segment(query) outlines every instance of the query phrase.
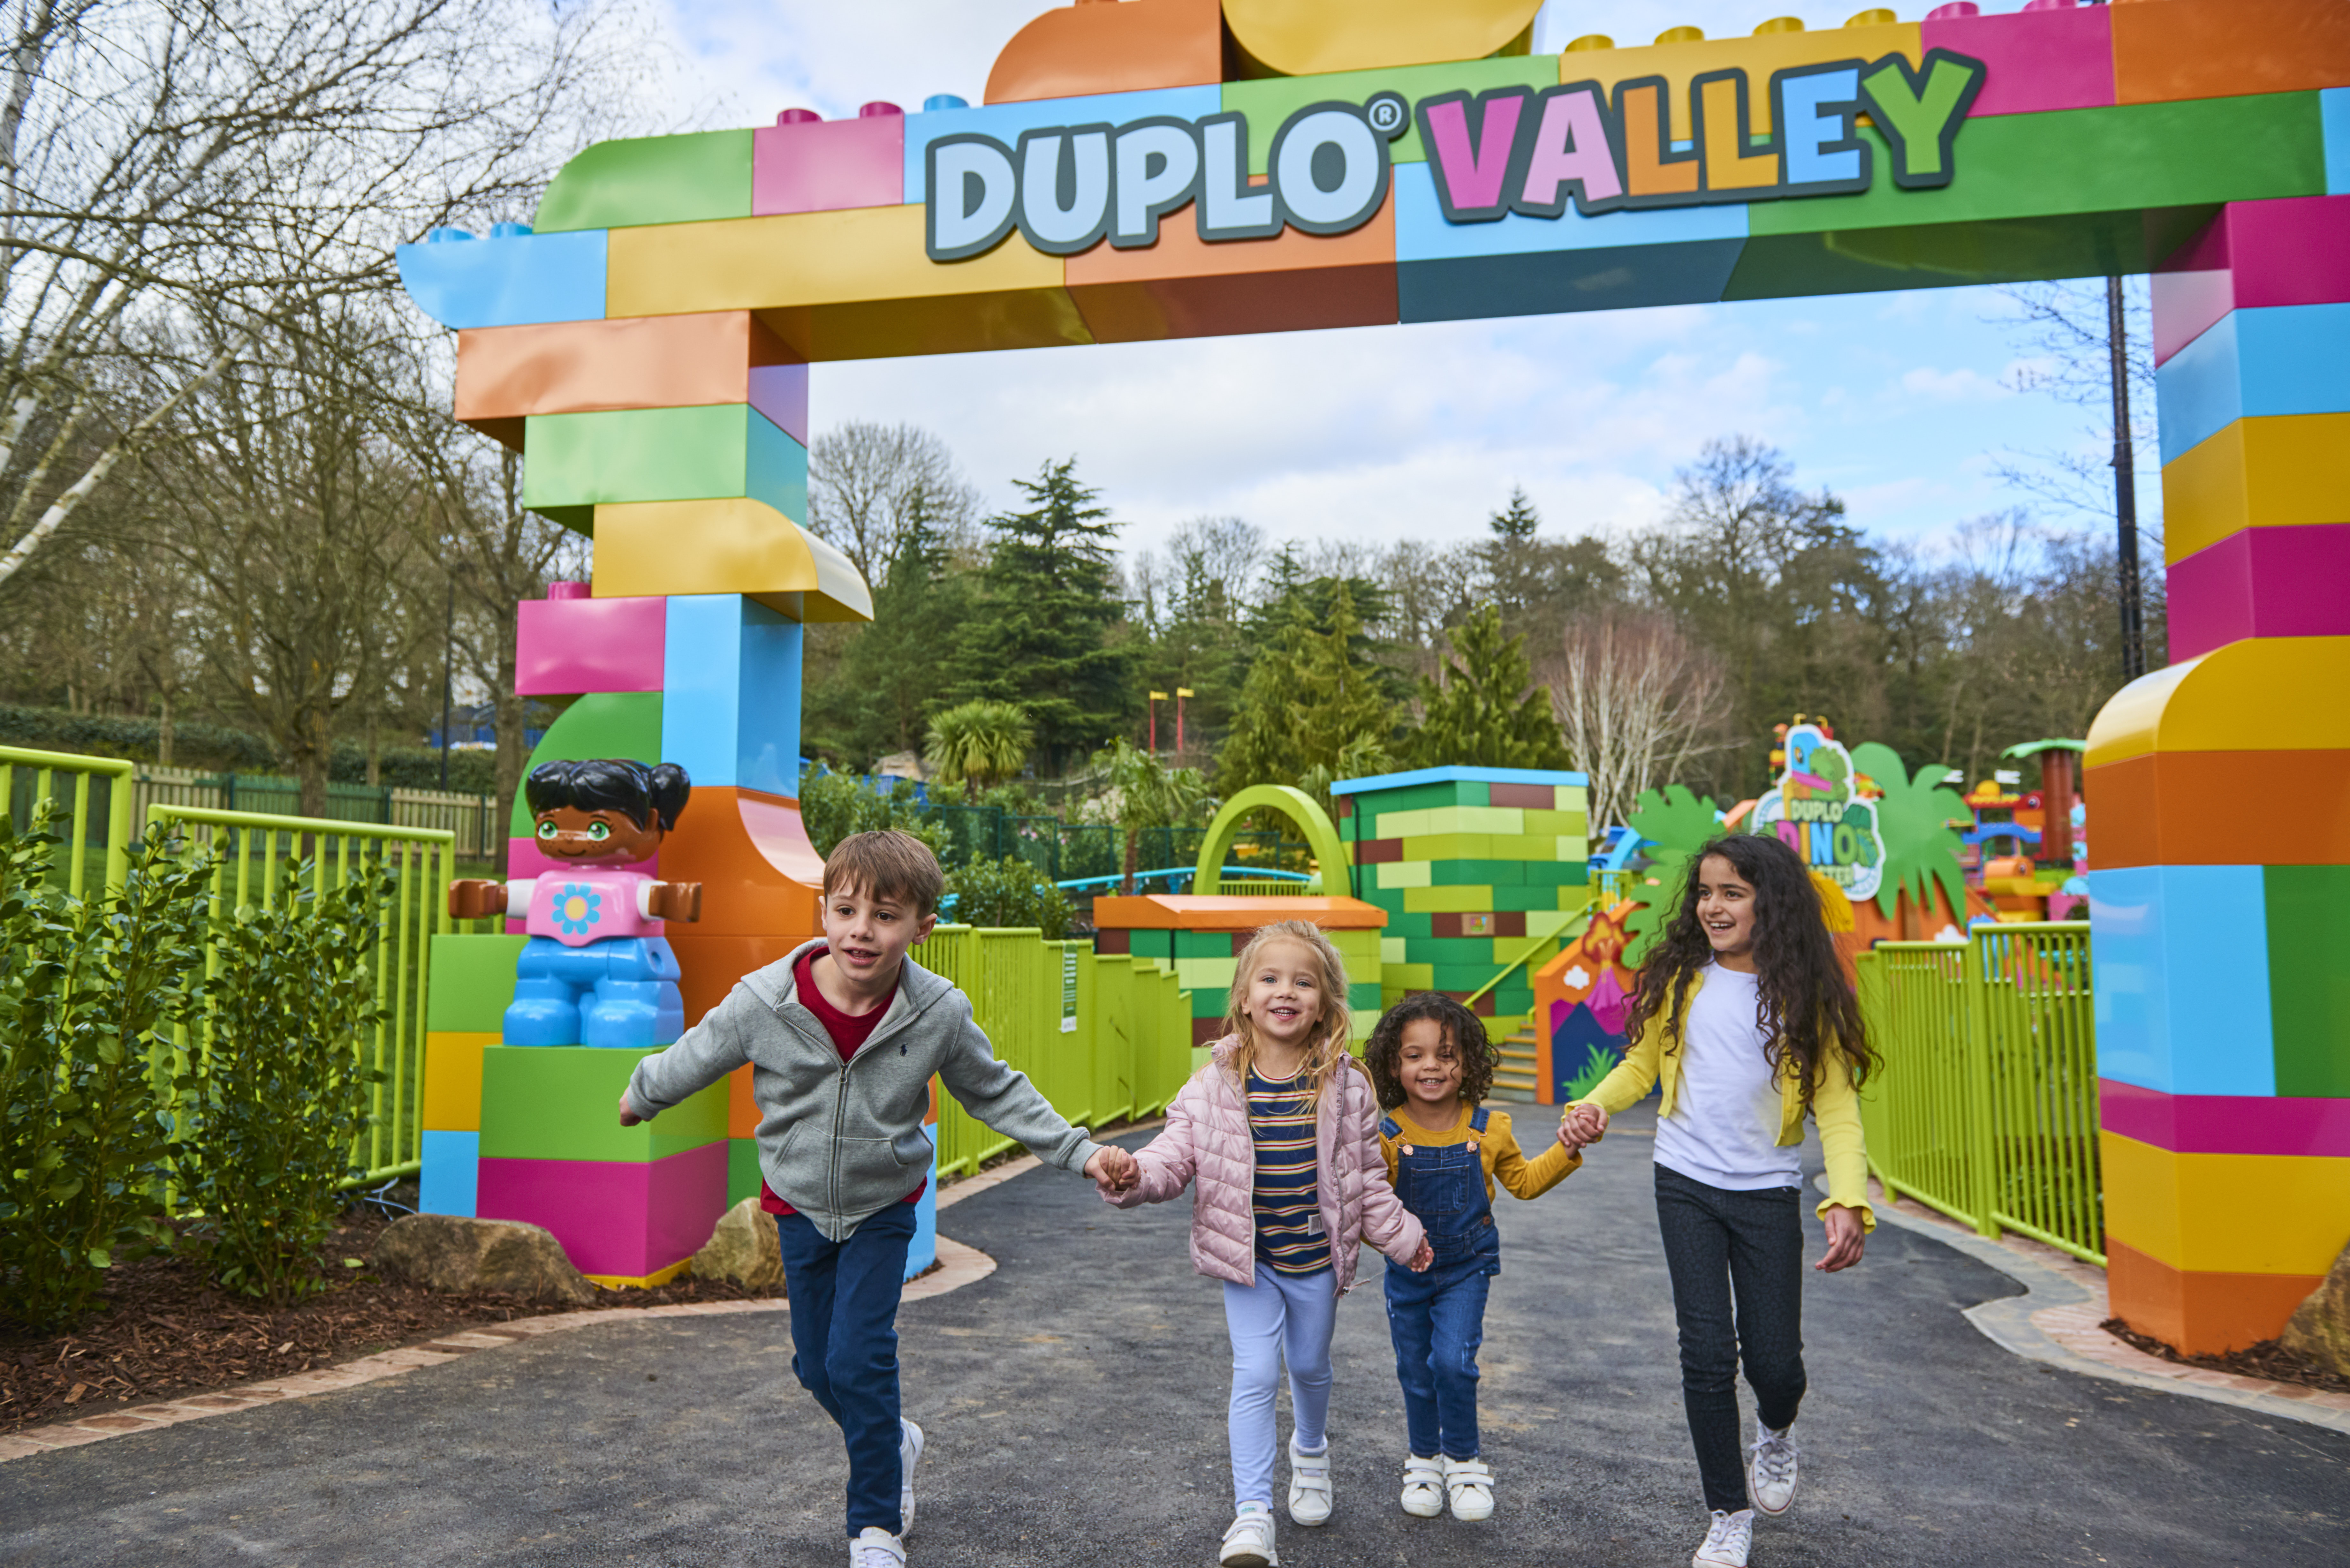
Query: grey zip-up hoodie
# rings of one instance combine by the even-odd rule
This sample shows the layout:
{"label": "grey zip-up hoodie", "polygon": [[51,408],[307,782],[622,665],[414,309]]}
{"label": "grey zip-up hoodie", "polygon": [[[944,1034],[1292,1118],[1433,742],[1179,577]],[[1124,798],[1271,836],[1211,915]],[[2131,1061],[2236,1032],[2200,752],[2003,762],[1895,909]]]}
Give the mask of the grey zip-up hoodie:
{"label": "grey zip-up hoodie", "polygon": [[834,1241],[845,1240],[864,1219],[906,1198],[927,1175],[932,1145],[922,1130],[933,1074],[971,1115],[1061,1169],[1079,1170],[1100,1147],[1064,1119],[1024,1075],[995,1057],[963,992],[908,957],[898,989],[868,1042],[845,1064],[822,1023],[798,999],[794,966],[820,939],[743,978],[722,1003],[667,1049],[639,1063],[628,1087],[629,1105],[640,1116],[655,1116],[748,1063],[761,1118],[756,1135],[760,1165],[768,1187]]}

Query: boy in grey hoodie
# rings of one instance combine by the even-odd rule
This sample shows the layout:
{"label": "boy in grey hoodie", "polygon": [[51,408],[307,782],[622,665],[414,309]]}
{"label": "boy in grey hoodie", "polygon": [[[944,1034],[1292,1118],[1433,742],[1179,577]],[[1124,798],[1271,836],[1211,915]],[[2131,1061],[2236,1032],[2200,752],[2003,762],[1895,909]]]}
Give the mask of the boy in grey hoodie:
{"label": "boy in grey hoodie", "polygon": [[900,1417],[895,1325],[916,1201],[925,1189],[932,1146],[922,1129],[934,1074],[971,1115],[1052,1164],[1121,1189],[1136,1179],[1133,1156],[1093,1141],[1061,1117],[1024,1075],[995,1058],[963,992],[906,955],[933,927],[943,877],[928,846],[907,834],[884,831],[850,836],[827,859],[821,913],[825,935],[743,979],[723,1002],[666,1050],[639,1063],[619,1106],[623,1126],[652,1117],[748,1063],[761,1119],[756,1137],[764,1209],[776,1216],[789,1299],[795,1374],[843,1430],[849,1460],[847,1515],[852,1568],[900,1568],[914,1509],[912,1474],[924,1443],[920,1428]]}

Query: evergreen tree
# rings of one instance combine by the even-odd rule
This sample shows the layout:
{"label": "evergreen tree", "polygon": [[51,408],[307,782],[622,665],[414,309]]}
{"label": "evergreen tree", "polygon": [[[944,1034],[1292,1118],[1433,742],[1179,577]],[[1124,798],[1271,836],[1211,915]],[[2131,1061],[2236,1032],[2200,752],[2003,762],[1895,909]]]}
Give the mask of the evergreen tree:
{"label": "evergreen tree", "polygon": [[920,751],[928,721],[941,704],[937,670],[939,650],[949,647],[967,619],[972,597],[970,578],[952,570],[927,500],[917,493],[904,502],[903,528],[881,580],[874,586],[874,621],[858,629],[823,684],[811,691],[807,706],[808,746],[861,767],[888,753]]}
{"label": "evergreen tree", "polygon": [[1534,685],[1523,638],[1505,637],[1498,607],[1489,604],[1448,633],[1451,649],[1440,680],[1423,679],[1419,685],[1424,722],[1407,740],[1405,750],[1409,764],[1421,767],[1452,765],[1515,768],[1565,768],[1569,763],[1551,707],[1548,688]]}
{"label": "evergreen tree", "polygon": [[1527,541],[1534,537],[1540,526],[1539,514],[1521,487],[1513,486],[1507,507],[1489,518],[1489,528],[1497,538],[1508,541]]}
{"label": "evergreen tree", "polygon": [[1295,784],[1319,767],[1328,777],[1352,746],[1362,756],[1362,742],[1384,742],[1395,725],[1387,670],[1363,656],[1357,645],[1363,635],[1351,587],[1340,581],[1334,589],[1327,623],[1319,627],[1304,592],[1288,597],[1279,631],[1256,660],[1244,685],[1232,732],[1219,760],[1217,788],[1226,796],[1256,783]]}
{"label": "evergreen tree", "polygon": [[1121,729],[1128,711],[1128,649],[1108,646],[1107,633],[1124,610],[1114,587],[1109,545],[1116,529],[1096,490],[1075,480],[1075,458],[1042,466],[1035,480],[1016,481],[1031,507],[990,518],[991,555],[982,576],[982,602],[956,651],[954,699],[984,698],[1014,703],[1030,718],[1050,769],[1056,773],[1072,751],[1088,750]]}

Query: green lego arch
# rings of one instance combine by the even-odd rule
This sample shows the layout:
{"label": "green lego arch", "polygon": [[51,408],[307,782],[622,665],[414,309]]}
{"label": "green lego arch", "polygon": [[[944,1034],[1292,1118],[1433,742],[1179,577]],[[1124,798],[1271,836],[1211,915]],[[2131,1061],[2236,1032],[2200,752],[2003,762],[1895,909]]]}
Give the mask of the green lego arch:
{"label": "green lego arch", "polygon": [[1202,845],[1192,884],[1192,893],[1209,895],[1221,892],[1222,867],[1243,818],[1252,812],[1269,809],[1282,814],[1301,830],[1317,861],[1326,895],[1330,892],[1334,875],[1342,878],[1348,862],[1346,847],[1329,816],[1311,796],[1291,785],[1260,784],[1245,788],[1224,803],[1213,819]]}

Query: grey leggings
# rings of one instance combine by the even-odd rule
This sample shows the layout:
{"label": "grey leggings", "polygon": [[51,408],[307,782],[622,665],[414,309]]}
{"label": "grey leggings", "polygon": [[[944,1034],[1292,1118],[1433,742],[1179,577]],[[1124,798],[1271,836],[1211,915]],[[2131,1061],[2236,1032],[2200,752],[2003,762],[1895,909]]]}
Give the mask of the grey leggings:
{"label": "grey leggings", "polygon": [[1778,1430],[1794,1421],[1806,1386],[1800,1330],[1803,1237],[1800,1189],[1730,1190],[1700,1183],[1659,1164],[1654,1173],[1659,1226],[1675,1298],[1686,1410],[1709,1509],[1734,1511],[1749,1507],[1735,1383],[1741,1355],[1762,1422]]}

